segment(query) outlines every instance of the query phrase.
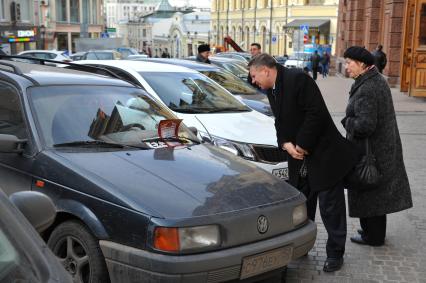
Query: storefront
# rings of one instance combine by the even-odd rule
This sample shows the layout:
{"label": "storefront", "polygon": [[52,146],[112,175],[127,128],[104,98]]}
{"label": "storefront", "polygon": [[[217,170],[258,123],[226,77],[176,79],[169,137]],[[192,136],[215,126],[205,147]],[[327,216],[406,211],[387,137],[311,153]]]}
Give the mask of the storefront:
{"label": "storefront", "polygon": [[41,38],[39,30],[37,27],[31,26],[26,27],[20,26],[2,26],[0,29],[0,43],[3,51],[9,54],[16,54],[22,51],[29,50],[33,50],[38,48],[41,44]]}

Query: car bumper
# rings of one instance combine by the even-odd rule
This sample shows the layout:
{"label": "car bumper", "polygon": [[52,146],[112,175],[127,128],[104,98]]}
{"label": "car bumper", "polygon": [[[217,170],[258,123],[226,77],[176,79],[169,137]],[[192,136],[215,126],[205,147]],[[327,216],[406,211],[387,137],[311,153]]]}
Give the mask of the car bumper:
{"label": "car bumper", "polygon": [[272,163],[265,163],[261,162],[249,161],[253,164],[274,175],[284,180],[288,180],[289,177],[288,172],[288,163],[286,162],[281,162],[276,164]]}
{"label": "car bumper", "polygon": [[243,258],[268,251],[278,248],[288,246],[292,248],[291,259],[295,259],[304,255],[313,247],[316,236],[316,226],[311,220],[307,224],[295,230],[272,238],[257,242],[223,250],[193,255],[187,255],[177,256],[154,253],[122,245],[117,243],[101,240],[100,245],[106,260],[110,276],[111,282],[180,282],[195,283],[206,282],[210,283],[215,282],[221,282],[238,279],[240,276]]}

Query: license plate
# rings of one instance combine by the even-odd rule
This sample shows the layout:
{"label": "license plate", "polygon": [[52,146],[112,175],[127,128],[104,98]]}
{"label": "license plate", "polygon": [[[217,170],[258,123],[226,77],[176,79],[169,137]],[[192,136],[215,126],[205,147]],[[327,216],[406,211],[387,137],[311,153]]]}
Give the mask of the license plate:
{"label": "license plate", "polygon": [[273,175],[285,180],[288,180],[289,177],[288,168],[282,168],[278,169],[273,169],[272,172]]}
{"label": "license plate", "polygon": [[273,270],[286,266],[290,261],[292,257],[292,247],[285,247],[273,250],[263,253],[247,257],[243,259],[242,267],[240,277],[240,279],[244,279]]}

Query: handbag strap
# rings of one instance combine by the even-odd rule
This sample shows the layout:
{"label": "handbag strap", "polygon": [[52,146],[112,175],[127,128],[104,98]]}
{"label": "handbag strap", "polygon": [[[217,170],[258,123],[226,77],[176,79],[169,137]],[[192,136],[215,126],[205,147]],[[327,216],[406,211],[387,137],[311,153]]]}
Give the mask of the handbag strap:
{"label": "handbag strap", "polygon": [[366,138],[365,141],[366,155],[371,155],[372,153],[371,154],[371,149],[370,145],[369,138]]}

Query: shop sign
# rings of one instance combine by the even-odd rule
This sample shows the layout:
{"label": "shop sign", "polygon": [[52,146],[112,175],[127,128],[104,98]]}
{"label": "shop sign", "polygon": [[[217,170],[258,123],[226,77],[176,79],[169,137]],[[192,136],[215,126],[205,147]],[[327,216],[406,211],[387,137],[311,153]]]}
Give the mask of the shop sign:
{"label": "shop sign", "polygon": [[34,30],[18,30],[17,33],[17,37],[21,38],[22,37],[34,37],[35,35],[35,34]]}

